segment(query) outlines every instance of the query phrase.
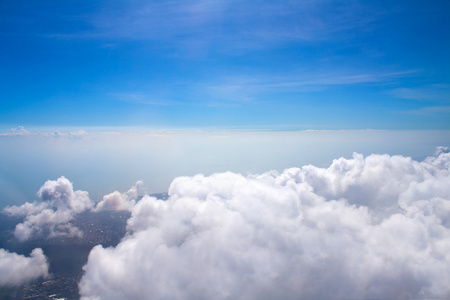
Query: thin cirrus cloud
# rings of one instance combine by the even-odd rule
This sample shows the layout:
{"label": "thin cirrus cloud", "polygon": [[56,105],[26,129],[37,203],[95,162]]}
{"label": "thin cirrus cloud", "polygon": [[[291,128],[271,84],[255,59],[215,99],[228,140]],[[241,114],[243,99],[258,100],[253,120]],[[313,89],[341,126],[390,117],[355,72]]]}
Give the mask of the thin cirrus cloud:
{"label": "thin cirrus cloud", "polygon": [[390,92],[395,97],[406,99],[425,101],[449,102],[450,94],[450,85],[446,84],[432,84],[434,85],[429,85],[421,87],[411,88],[403,88],[405,87],[395,89]]}
{"label": "thin cirrus cloud", "polygon": [[430,116],[443,115],[450,114],[450,106],[428,106],[413,110],[405,111],[402,113],[406,114],[417,115],[426,116]]}
{"label": "thin cirrus cloud", "polygon": [[131,216],[127,224],[127,236],[115,247],[103,248],[100,244],[92,249],[79,286],[82,299],[236,299],[363,299],[372,298],[395,299],[447,299],[450,295],[449,283],[450,223],[450,154],[446,147],[439,147],[435,154],[420,162],[404,156],[376,155],[363,156],[355,153],[352,159],[337,158],[328,168],[319,168],[311,165],[288,169],[281,173],[271,172],[247,177],[231,172],[176,178],[171,184],[167,202],[146,195],[131,209]]}
{"label": "thin cirrus cloud", "polygon": [[292,73],[291,76],[279,76],[275,75],[267,76],[247,76],[243,75],[235,76],[228,76],[222,79],[222,83],[216,84],[211,83],[206,89],[210,92],[211,97],[219,97],[231,100],[239,100],[245,102],[252,100],[257,100],[257,95],[269,92],[289,91],[312,92],[318,92],[338,86],[380,84],[392,83],[403,78],[416,75],[421,70],[405,70],[407,71],[389,72],[382,73],[378,72],[356,73],[358,72],[343,72],[330,74],[326,73],[319,74],[315,73],[297,75]]}
{"label": "thin cirrus cloud", "polygon": [[[283,74],[272,74],[267,76],[246,74],[234,75],[229,74],[221,77],[210,80],[193,82],[191,85],[179,85],[176,91],[165,90],[163,89],[158,91],[165,94],[163,101],[160,97],[145,93],[109,93],[118,100],[140,104],[158,106],[188,105],[203,106],[210,106],[219,104],[216,100],[226,100],[226,102],[219,102],[221,106],[226,105],[234,105],[242,103],[258,102],[260,96],[269,93],[274,93],[292,91],[304,93],[323,91],[338,86],[383,84],[390,83],[415,75],[421,70],[410,70],[394,72],[374,72],[369,70],[365,73],[342,71],[332,74],[328,73],[293,73],[289,75]],[[172,100],[179,98],[180,89],[190,96],[194,99],[209,99],[202,101],[196,100],[181,102]]]}
{"label": "thin cirrus cloud", "polygon": [[150,105],[161,106],[166,106],[175,105],[176,103],[170,100],[161,100],[150,95],[149,95],[142,93],[110,93],[108,94],[112,96],[119,100],[128,102],[132,102],[140,104]]}
{"label": "thin cirrus cloud", "polygon": [[365,15],[363,7],[359,5],[335,6],[332,10],[326,3],[308,2],[282,3],[256,3],[245,1],[166,1],[150,3],[120,3],[116,5],[121,9],[101,9],[96,13],[91,15],[88,22],[91,26],[91,30],[77,33],[79,37],[104,37],[122,39],[149,40],[156,40],[168,42],[181,46],[206,47],[216,44],[222,47],[221,51],[247,50],[270,46],[272,47],[292,41],[314,41],[328,39],[334,39],[337,34],[357,29],[363,26],[367,28],[377,14]]}
{"label": "thin cirrus cloud", "polygon": [[318,79],[293,81],[289,81],[277,83],[269,84],[266,86],[271,87],[308,86],[321,85],[325,86],[334,85],[349,85],[354,84],[367,83],[384,82],[410,75],[419,72],[419,70],[408,70],[404,71],[385,73],[362,74],[340,75],[332,75],[322,74],[314,76]]}
{"label": "thin cirrus cloud", "polygon": [[405,110],[401,112],[403,114],[430,117],[431,116],[444,116],[450,114],[450,86],[447,84],[432,84],[413,88],[402,87],[391,90],[390,93],[393,97],[409,100],[423,106],[415,109]]}
{"label": "thin cirrus cloud", "polygon": [[330,1],[318,2],[285,2],[279,3],[269,2],[255,3],[251,1],[158,1],[150,3],[142,2],[117,2],[113,5],[101,6],[87,14],[82,14],[75,19],[80,23],[76,30],[72,29],[67,32],[47,32],[42,35],[52,38],[65,40],[82,39],[104,41],[105,47],[115,47],[126,41],[135,41],[160,45],[164,56],[187,59],[207,56],[211,54],[238,56],[254,51],[272,49],[293,43],[313,44],[319,42],[335,41],[342,38],[347,39],[358,32],[364,35],[374,27],[372,23],[384,18],[385,13],[374,10],[369,5],[351,4],[340,5]]}
{"label": "thin cirrus cloud", "polygon": [[[417,105],[400,101],[396,95],[417,98],[423,93],[403,90],[419,88],[430,83],[445,83],[444,47],[438,42],[445,33],[445,4],[393,3],[314,1],[253,2],[249,1],[122,1],[91,3],[87,0],[58,4],[33,3],[25,5],[7,4],[3,19],[5,37],[12,46],[5,60],[8,72],[14,72],[23,61],[23,53],[14,49],[35,49],[40,57],[29,55],[30,75],[44,79],[39,87],[30,76],[30,88],[6,97],[4,119],[8,127],[19,119],[24,124],[44,126],[75,125],[93,125],[122,126],[129,122],[153,128],[164,126],[217,126],[244,126],[249,123],[266,123],[276,128],[276,122],[295,124],[300,118],[311,125],[311,116],[316,116],[318,129],[371,128],[396,129],[447,128],[443,121],[410,115],[398,117],[394,112],[416,109]],[[342,110],[328,119],[328,102]],[[40,62],[49,60],[48,68],[41,69]],[[42,111],[42,118],[33,118],[33,112]],[[29,47],[23,48],[22,38],[28,38]],[[45,72],[46,69],[57,70],[62,65],[66,66],[58,72]],[[360,116],[366,124],[355,121]],[[319,112],[305,115],[306,110]],[[10,76],[12,87],[16,77]],[[420,33],[412,28],[421,28]],[[263,105],[255,108],[254,103]]]}

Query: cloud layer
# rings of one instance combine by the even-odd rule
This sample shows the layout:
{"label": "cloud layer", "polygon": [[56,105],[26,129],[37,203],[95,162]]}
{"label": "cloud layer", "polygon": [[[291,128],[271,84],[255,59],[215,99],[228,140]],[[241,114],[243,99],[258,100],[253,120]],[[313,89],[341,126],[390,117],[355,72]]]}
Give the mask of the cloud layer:
{"label": "cloud layer", "polygon": [[38,197],[43,201],[30,203],[28,202],[20,206],[7,206],[3,211],[12,216],[24,216],[24,222],[17,225],[14,234],[20,241],[24,241],[36,235],[42,235],[50,237],[61,236],[81,236],[82,232],[77,228],[69,223],[75,215],[85,211],[93,207],[93,202],[89,199],[88,192],[78,190],[74,192],[72,183],[63,176],[54,181],[52,180],[47,180],[37,193]]}
{"label": "cloud layer", "polygon": [[0,136],[34,136],[55,137],[80,137],[88,134],[87,132],[83,130],[79,130],[66,132],[55,131],[51,133],[49,132],[31,132],[27,130],[22,126],[19,126],[15,128],[11,128],[10,132],[2,133],[0,133]]}
{"label": "cloud layer", "polygon": [[446,149],[441,149],[436,155],[420,162],[401,156],[354,154],[352,159],[337,158],[327,169],[310,166],[288,169],[280,174],[273,172],[247,177],[229,172],[207,176],[179,177],[172,182],[167,202],[146,196],[133,207],[131,217],[128,221],[128,235],[114,248],[103,248],[100,244],[92,249],[80,285],[80,293],[83,299],[306,299],[373,298],[405,299],[416,298],[450,298],[450,262],[450,156]]}
{"label": "cloud layer", "polygon": [[40,248],[35,248],[28,257],[14,253],[11,253],[4,249],[0,249],[0,287],[5,286],[18,286],[38,278],[48,276],[48,264],[47,259]]}

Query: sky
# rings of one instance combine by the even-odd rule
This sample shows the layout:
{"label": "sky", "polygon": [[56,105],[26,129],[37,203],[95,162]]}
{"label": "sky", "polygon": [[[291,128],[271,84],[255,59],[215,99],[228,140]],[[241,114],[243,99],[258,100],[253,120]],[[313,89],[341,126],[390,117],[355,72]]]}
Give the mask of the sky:
{"label": "sky", "polygon": [[[118,211],[128,211],[126,234],[115,247],[93,246],[78,284],[81,299],[350,299],[450,299],[450,261],[450,1],[156,1],[20,0],[0,2],[0,214],[18,223],[7,234],[18,243],[66,237],[75,240],[84,234],[73,222],[79,214]],[[27,254],[0,248],[0,289],[52,278],[52,260],[37,241]],[[167,196],[160,200],[151,195],[167,191]]]}
{"label": "sky", "polygon": [[345,129],[450,129],[450,35],[450,3],[446,1],[151,1],[32,1],[0,1],[0,128],[4,132],[21,125],[28,129],[55,128],[85,129],[90,128],[213,129],[293,130],[316,129],[340,130]]}
{"label": "sky", "polygon": [[103,196],[117,190],[122,191],[127,189],[137,181],[142,180],[147,193],[156,193],[167,192],[172,181],[179,176],[209,175],[220,172],[233,172],[247,175],[264,173],[271,170],[282,172],[284,169],[312,164],[318,167],[327,167],[336,159],[340,157],[350,158],[356,152],[366,156],[374,153],[407,156],[420,161],[433,154],[438,146],[450,147],[450,130],[326,130],[282,131],[193,131],[131,131],[119,132],[115,131],[103,132],[92,131],[52,132],[39,132],[29,131],[24,128],[17,128],[8,133],[0,133],[0,207],[20,204],[38,199],[36,193],[44,182],[64,176],[72,182],[77,189],[88,191],[92,201],[100,201]]}

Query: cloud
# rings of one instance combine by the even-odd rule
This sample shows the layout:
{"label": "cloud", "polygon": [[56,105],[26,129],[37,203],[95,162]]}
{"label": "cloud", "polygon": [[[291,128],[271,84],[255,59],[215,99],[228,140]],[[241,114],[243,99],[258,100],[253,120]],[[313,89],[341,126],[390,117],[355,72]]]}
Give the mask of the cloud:
{"label": "cloud", "polygon": [[21,242],[31,238],[36,234],[50,237],[63,236],[81,236],[83,232],[69,223],[73,218],[74,215],[81,213],[93,207],[93,202],[90,200],[87,192],[78,190],[74,192],[72,183],[63,176],[55,180],[49,180],[37,191],[37,196],[41,198],[41,202],[26,203],[20,206],[11,206],[5,207],[3,211],[11,216],[24,216],[24,222],[17,225],[14,234]]}
{"label": "cloud", "polygon": [[66,39],[83,38],[106,39],[108,45],[115,41],[133,40],[163,43],[166,48],[173,48],[182,55],[191,54],[195,55],[216,51],[227,54],[238,55],[250,51],[276,47],[293,42],[313,43],[344,38],[356,32],[363,34],[371,28],[371,24],[382,16],[370,5],[350,4],[342,5],[327,1],[323,2],[298,2],[282,3],[264,2],[256,4],[248,1],[171,1],[144,3],[118,3],[114,5],[100,6],[98,10],[79,18],[85,21],[82,30],[73,32],[52,32],[45,35],[51,38]]}
{"label": "cloud", "polygon": [[449,114],[450,112],[450,106],[426,106],[428,107],[424,107],[414,110],[405,111],[402,113],[415,115],[430,116],[434,116],[442,114]]}
{"label": "cloud", "polygon": [[433,85],[428,85],[420,87],[412,88],[400,88],[394,89],[390,92],[394,97],[406,99],[427,101],[431,101],[442,102],[447,103],[450,95],[450,86],[446,84],[431,84]]}
{"label": "cloud", "polygon": [[446,84],[432,84],[414,88],[399,88],[391,90],[390,94],[398,98],[413,100],[421,102],[428,105],[415,109],[407,110],[400,112],[403,114],[426,116],[444,117],[450,113],[449,99],[450,95],[450,85]]}
{"label": "cloud", "polygon": [[28,131],[22,126],[19,126],[15,128],[11,128],[10,132],[4,133],[0,133],[0,136],[19,136],[26,135],[30,135],[32,134]]}
{"label": "cloud", "polygon": [[384,84],[400,78],[411,76],[421,71],[412,69],[395,72],[376,72],[370,71],[366,73],[362,73],[342,71],[331,73],[324,73],[294,74],[279,76],[274,75],[262,76],[230,76],[223,78],[221,82],[209,84],[206,88],[210,93],[212,98],[218,95],[229,100],[238,100],[243,102],[255,99],[258,96],[273,92],[280,91],[285,92],[291,90],[302,92],[318,92],[338,86],[374,84]]}
{"label": "cloud", "polygon": [[41,248],[36,248],[31,253],[29,257],[10,252],[0,248],[0,286],[18,286],[41,277],[48,278],[48,270],[49,266],[47,260]]}
{"label": "cloud", "polygon": [[329,76],[317,76],[316,74],[317,79],[309,80],[286,81],[271,84],[267,84],[264,86],[271,87],[283,87],[281,88],[290,87],[300,86],[329,85],[347,85],[365,83],[383,82],[399,77],[403,76],[407,76],[418,72],[418,70],[407,70],[403,71],[386,73],[361,74],[343,75],[333,76],[327,75]]}
{"label": "cloud", "polygon": [[86,131],[82,130],[77,130],[68,132],[64,132],[56,131],[52,133],[46,132],[31,132],[27,130],[22,126],[17,126],[19,127],[13,128],[9,131],[11,132],[1,133],[0,132],[0,136],[36,136],[57,137],[78,137],[83,136],[88,134]]}
{"label": "cloud", "polygon": [[26,130],[23,126],[18,126],[17,128],[13,128],[11,129],[11,133],[17,135],[29,135],[30,133],[30,132]]}
{"label": "cloud", "polygon": [[384,298],[388,299],[435,298],[450,298],[450,262],[450,197],[449,182],[450,154],[441,148],[434,156],[420,162],[402,156],[372,155],[365,157],[355,153],[352,159],[338,158],[327,168],[319,168],[311,165],[288,169],[280,174],[273,172],[247,177],[229,172],[209,176],[177,177],[171,184],[167,202],[146,195],[133,207],[127,225],[128,233],[116,247],[103,248],[100,244],[91,250],[79,288],[82,299],[341,299]]}
{"label": "cloud", "polygon": [[165,100],[155,99],[155,97],[151,95],[142,94],[138,93],[110,93],[110,95],[122,101],[132,102],[142,104],[149,105],[162,106],[173,105],[176,103],[175,102],[167,100]]}
{"label": "cloud", "polygon": [[58,131],[56,131],[52,134],[43,134],[45,135],[52,136],[52,135],[56,137],[64,136],[69,137],[78,137],[83,136],[88,134],[86,131],[82,130],[78,130],[74,131],[71,131],[66,133]]}
{"label": "cloud", "polygon": [[104,196],[102,200],[96,206],[93,210],[95,212],[106,210],[122,211],[127,210],[131,210],[134,206],[139,196],[143,195],[144,192],[143,187],[143,181],[137,181],[127,192],[123,193],[116,191],[113,192]]}

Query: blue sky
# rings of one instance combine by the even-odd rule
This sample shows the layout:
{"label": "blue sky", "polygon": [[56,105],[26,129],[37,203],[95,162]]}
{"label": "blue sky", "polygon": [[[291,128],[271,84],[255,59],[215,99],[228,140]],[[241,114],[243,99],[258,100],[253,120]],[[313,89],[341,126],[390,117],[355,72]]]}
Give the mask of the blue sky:
{"label": "blue sky", "polygon": [[[195,0],[179,1],[103,0],[0,0],[0,212],[23,217],[14,234],[22,240],[49,231],[62,239],[66,230],[76,232],[69,219],[96,203],[125,204],[132,214],[127,227],[127,238],[115,247],[104,250],[100,244],[92,249],[79,286],[81,295],[87,298],[182,298],[313,299],[339,298],[346,299],[450,298],[448,252],[450,205],[450,0],[284,1]],[[127,190],[142,179],[145,193],[169,192],[168,202],[144,196],[134,207],[137,196]],[[16,276],[17,255],[0,249],[5,268],[12,278],[22,278],[28,271]],[[34,252],[29,260],[36,261],[44,256]]]}
{"label": "blue sky", "polygon": [[450,129],[450,1],[82,1],[1,1],[0,6],[0,128],[5,130],[19,126],[32,127],[72,127],[81,128],[105,126],[184,129],[189,128],[293,130],[316,129]]}

